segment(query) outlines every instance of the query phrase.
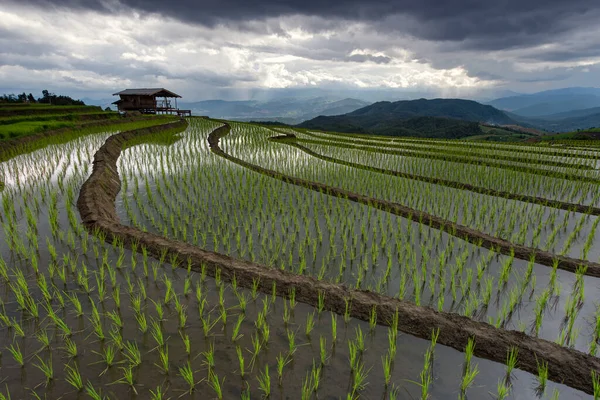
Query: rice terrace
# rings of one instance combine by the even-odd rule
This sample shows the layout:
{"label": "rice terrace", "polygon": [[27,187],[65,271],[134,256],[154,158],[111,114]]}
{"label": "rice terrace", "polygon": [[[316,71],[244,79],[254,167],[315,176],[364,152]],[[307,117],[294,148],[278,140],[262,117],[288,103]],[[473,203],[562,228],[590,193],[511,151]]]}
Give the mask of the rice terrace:
{"label": "rice terrace", "polygon": [[92,107],[0,103],[0,167],[3,239],[0,243],[0,326],[1,333],[0,398],[173,399],[177,398],[370,399],[575,399],[600,398],[600,285],[600,178],[599,142],[567,136],[551,140],[500,142],[465,139],[452,140],[342,133],[278,124],[247,123],[202,117],[183,117],[165,98],[164,115],[130,113],[126,116]]}

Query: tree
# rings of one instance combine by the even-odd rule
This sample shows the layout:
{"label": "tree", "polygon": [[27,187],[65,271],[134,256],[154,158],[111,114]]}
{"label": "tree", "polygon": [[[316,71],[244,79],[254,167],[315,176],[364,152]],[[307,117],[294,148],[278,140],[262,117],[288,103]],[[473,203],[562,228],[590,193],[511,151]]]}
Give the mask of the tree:
{"label": "tree", "polygon": [[35,98],[32,94],[33,93],[29,93],[28,98],[27,96],[27,100],[31,103],[36,103],[36,99]]}

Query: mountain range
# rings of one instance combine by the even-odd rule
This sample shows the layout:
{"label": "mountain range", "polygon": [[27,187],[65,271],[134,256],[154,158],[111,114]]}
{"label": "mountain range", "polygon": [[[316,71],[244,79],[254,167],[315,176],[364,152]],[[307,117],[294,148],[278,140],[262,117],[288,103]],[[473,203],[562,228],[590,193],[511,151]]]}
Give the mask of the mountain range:
{"label": "mountain range", "polygon": [[378,102],[346,114],[334,116],[320,116],[297,125],[302,128],[355,133],[370,133],[397,136],[412,136],[446,138],[454,139],[484,134],[479,123],[490,125],[518,125],[518,123],[503,112],[489,105],[484,105],[475,101],[458,99],[420,99],[409,101],[405,100],[394,102]]}
{"label": "mountain range", "polygon": [[180,103],[181,108],[191,109],[194,115],[207,115],[217,118],[246,121],[255,120],[264,120],[277,121],[289,124],[295,124],[322,115],[338,115],[347,113],[371,104],[361,100],[350,98],[339,99],[334,97],[315,97],[313,98],[284,98],[271,101],[233,101],[211,100],[188,103]]}

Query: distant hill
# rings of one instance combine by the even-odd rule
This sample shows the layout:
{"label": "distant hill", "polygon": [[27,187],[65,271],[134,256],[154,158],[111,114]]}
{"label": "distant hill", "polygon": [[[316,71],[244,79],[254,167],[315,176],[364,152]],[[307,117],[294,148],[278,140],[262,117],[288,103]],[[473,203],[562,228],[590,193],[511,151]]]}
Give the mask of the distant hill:
{"label": "distant hill", "polygon": [[553,90],[543,91],[538,93],[506,97],[501,98],[490,101],[488,104],[502,110],[506,110],[524,117],[537,117],[596,107],[600,107],[600,88],[579,88],[575,87]]}
{"label": "distant hill", "polygon": [[327,97],[315,97],[313,98],[284,98],[273,101],[234,101],[212,100],[189,103],[180,103],[182,108],[191,109],[194,115],[207,115],[217,118],[246,121],[255,120],[266,120],[277,121],[294,124],[321,115],[334,115],[347,113],[370,104],[360,100],[349,98],[343,99]]}
{"label": "distant hill", "polygon": [[413,136],[443,138],[459,138],[484,134],[479,124],[484,123],[492,125],[518,125],[515,121],[502,112],[491,106],[478,103],[474,101],[457,99],[435,99],[431,100],[419,99],[420,100],[389,102],[378,102],[371,105],[343,115],[331,116],[320,116],[297,125],[303,128],[355,133],[369,133],[398,136]]}

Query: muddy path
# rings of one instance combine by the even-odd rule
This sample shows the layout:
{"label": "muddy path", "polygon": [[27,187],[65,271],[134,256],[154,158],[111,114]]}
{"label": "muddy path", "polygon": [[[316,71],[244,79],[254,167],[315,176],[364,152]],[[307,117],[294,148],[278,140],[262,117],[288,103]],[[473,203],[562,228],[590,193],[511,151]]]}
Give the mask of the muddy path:
{"label": "muddy path", "polygon": [[[437,154],[424,151],[393,149],[388,149],[380,147],[376,145],[367,145],[352,143],[334,143],[317,136],[320,139],[304,139],[298,138],[297,141],[304,143],[353,149],[384,154],[397,155],[408,157],[413,157],[474,165],[485,166],[519,172],[574,181],[600,184],[600,178],[592,176],[586,176],[575,173],[518,165],[513,165],[480,159],[475,159],[468,157],[455,156],[443,154]],[[581,171],[589,171],[585,169]],[[595,171],[591,168],[590,171]]]}
{"label": "muddy path", "polygon": [[539,249],[516,244],[511,242],[421,211],[396,203],[378,199],[319,183],[291,176],[246,162],[223,151],[219,145],[220,138],[228,134],[230,128],[227,124],[223,129],[211,133],[208,139],[211,150],[216,154],[244,167],[285,182],[359,203],[409,219],[425,223],[432,228],[441,230],[455,237],[502,254],[512,255],[516,258],[528,261],[533,257],[536,263],[550,267],[557,263],[557,268],[571,272],[575,272],[582,266],[585,270],[585,275],[596,277],[600,277],[600,264],[595,262],[563,256]]}
{"label": "muddy path", "polygon": [[[517,368],[536,375],[538,362],[544,361],[548,363],[549,379],[588,393],[593,393],[591,371],[600,371],[600,359],[575,350],[562,347],[552,342],[528,336],[521,332],[505,330],[455,314],[435,311],[430,308],[371,292],[351,289],[343,285],[319,281],[309,276],[299,275],[201,249],[195,246],[123,225],[118,220],[115,201],[121,187],[117,164],[122,149],[128,141],[136,137],[175,127],[162,126],[119,133],[110,137],[95,155],[92,173],[81,189],[77,204],[83,223],[90,232],[104,234],[107,241],[121,240],[129,249],[134,242],[140,252],[143,246],[154,257],[175,257],[185,264],[189,261],[192,269],[199,272],[204,266],[208,275],[214,276],[218,269],[223,278],[230,280],[235,276],[238,285],[251,288],[254,282],[259,282],[259,290],[269,294],[274,289],[278,296],[287,296],[293,289],[297,300],[315,307],[319,305],[319,296],[324,294],[324,305],[326,309],[341,315],[346,314],[346,302],[350,304],[348,312],[351,317],[368,321],[374,308],[377,314],[377,324],[391,326],[396,313],[399,331],[430,340],[433,329],[439,329],[438,343],[463,351],[469,338],[474,338],[476,344],[474,354],[479,357],[503,363],[509,350],[515,346],[519,353]],[[218,146],[218,138],[229,132],[229,125],[224,125],[211,133],[211,146]]]}
{"label": "muddy path", "polygon": [[309,155],[330,162],[351,167],[388,175],[445,186],[457,189],[469,191],[486,195],[520,201],[569,211],[573,211],[597,216],[600,215],[600,208],[538,197],[519,194],[509,192],[490,189],[460,182],[425,176],[418,175],[397,171],[374,167],[348,161],[320,154],[300,144],[297,139],[292,133],[288,135],[279,136],[268,138],[271,140],[286,144],[297,148]]}

